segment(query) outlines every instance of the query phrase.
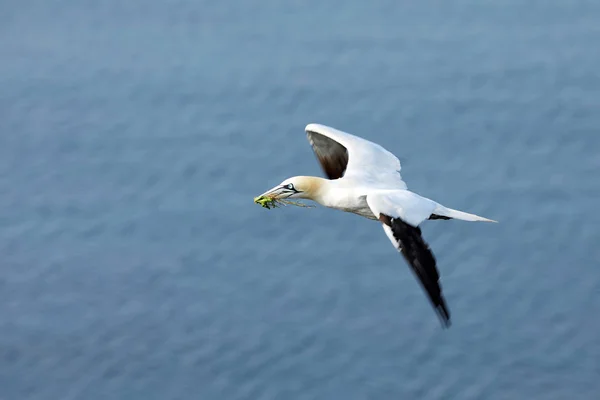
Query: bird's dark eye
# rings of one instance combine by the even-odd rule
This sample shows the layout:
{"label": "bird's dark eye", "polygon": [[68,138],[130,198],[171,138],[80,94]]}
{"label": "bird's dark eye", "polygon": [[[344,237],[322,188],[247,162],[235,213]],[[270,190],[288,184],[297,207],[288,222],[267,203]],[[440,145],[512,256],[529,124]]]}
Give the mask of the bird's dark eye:
{"label": "bird's dark eye", "polygon": [[293,184],[290,183],[286,185],[286,188],[290,190],[293,190],[294,188]]}

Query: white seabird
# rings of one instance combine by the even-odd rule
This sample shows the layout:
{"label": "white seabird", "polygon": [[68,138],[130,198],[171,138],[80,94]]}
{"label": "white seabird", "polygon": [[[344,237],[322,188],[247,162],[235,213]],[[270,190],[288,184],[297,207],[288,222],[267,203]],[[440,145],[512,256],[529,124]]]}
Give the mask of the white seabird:
{"label": "white seabird", "polygon": [[426,220],[455,219],[470,221],[497,222],[476,215],[448,208],[436,202],[408,190],[400,174],[401,167],[399,159],[381,146],[359,137],[330,127],[318,124],[308,124],[305,129],[308,139],[323,170],[328,179],[309,176],[297,176],[286,179],[280,184],[260,196],[274,199],[306,199],[314,201],[326,207],[356,214],[381,223],[386,234],[394,246],[404,257],[421,284],[445,327],[450,326],[450,313],[441,290],[440,279],[435,258],[428,245],[423,239],[419,225]]}

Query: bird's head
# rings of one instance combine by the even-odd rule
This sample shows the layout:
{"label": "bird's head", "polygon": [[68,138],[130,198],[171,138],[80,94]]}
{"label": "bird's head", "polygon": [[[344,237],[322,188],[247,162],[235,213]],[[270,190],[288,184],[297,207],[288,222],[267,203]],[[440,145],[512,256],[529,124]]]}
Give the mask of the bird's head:
{"label": "bird's head", "polygon": [[322,178],[303,176],[295,176],[285,180],[278,185],[261,195],[260,197],[266,197],[278,200],[289,199],[307,199],[314,200],[322,185]]}

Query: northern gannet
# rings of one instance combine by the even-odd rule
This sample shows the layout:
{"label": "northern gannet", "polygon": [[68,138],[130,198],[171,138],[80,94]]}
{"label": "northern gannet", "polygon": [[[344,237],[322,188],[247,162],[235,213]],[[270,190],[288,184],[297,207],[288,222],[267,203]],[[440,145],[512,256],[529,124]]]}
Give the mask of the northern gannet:
{"label": "northern gannet", "polygon": [[295,176],[287,179],[261,195],[256,199],[271,199],[275,201],[294,198],[311,200],[324,206],[355,214],[381,223],[384,231],[394,246],[405,258],[427,294],[444,327],[450,327],[450,313],[443,296],[435,258],[428,245],[423,239],[419,225],[426,220],[440,220],[457,219],[467,221],[497,222],[496,221],[446,207],[434,201],[409,191],[400,174],[401,167],[399,159],[381,146],[359,137],[324,125],[311,123],[305,127],[306,134],[321,167],[328,179],[309,176]]}

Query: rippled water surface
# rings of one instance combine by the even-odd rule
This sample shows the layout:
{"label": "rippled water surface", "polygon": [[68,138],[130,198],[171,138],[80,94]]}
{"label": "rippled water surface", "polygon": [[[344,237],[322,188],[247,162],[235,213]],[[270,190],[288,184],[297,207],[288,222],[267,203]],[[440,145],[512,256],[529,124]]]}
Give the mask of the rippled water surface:
{"label": "rippled water surface", "polygon": [[[596,1],[376,1],[372,2],[132,0],[4,1],[0,3],[0,399],[595,399],[600,391],[600,68],[600,4]],[[450,330],[443,330],[418,284],[377,223],[332,210],[290,208],[268,211],[252,203],[253,197],[292,175],[322,175],[302,129],[310,121],[331,125],[378,142],[399,156],[409,188],[447,205],[499,220],[499,225],[430,220],[422,230],[436,255],[453,320]]]}

